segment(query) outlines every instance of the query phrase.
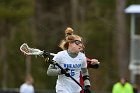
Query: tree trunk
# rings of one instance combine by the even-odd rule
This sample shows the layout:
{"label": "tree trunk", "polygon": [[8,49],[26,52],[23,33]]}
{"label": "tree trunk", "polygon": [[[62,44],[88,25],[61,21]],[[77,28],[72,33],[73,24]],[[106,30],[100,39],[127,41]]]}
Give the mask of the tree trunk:
{"label": "tree trunk", "polygon": [[119,73],[117,73],[121,76],[119,77],[124,77],[127,73],[128,66],[127,68],[128,62],[128,49],[127,45],[128,47],[127,40],[127,36],[129,32],[126,32],[125,19],[124,11],[125,3],[127,1],[123,0],[116,0],[116,17],[117,21],[116,19],[117,23],[116,28],[116,34],[115,32],[116,36],[116,48],[117,58],[119,70]]}
{"label": "tree trunk", "polygon": [[3,67],[2,72],[3,70],[2,74],[3,73],[2,83],[2,87],[3,89],[7,88],[7,82],[8,72],[8,68],[7,57],[6,52],[7,54],[6,44],[6,40],[7,42],[6,37],[1,37],[1,43],[0,41],[1,49],[1,53],[0,58],[1,56],[1,62],[3,63]]}
{"label": "tree trunk", "polygon": [[72,20],[71,18],[72,22],[72,26],[74,29],[75,31],[77,29],[78,23],[78,12],[79,0],[71,0],[71,12],[72,16],[71,14]]}
{"label": "tree trunk", "polygon": [[31,73],[31,56],[26,56],[26,75],[30,75]]}
{"label": "tree trunk", "polygon": [[8,59],[7,61],[8,58],[7,54],[8,52],[7,45],[9,38],[8,38],[10,34],[10,30],[11,26],[8,20],[3,20],[3,24],[1,25],[3,25],[1,29],[2,29],[1,39],[0,37],[1,43],[0,41],[1,45],[1,53],[0,57],[1,55],[1,60],[3,64],[3,71],[2,74],[3,72],[2,86],[3,89],[7,88],[8,78],[8,61],[7,63]]}

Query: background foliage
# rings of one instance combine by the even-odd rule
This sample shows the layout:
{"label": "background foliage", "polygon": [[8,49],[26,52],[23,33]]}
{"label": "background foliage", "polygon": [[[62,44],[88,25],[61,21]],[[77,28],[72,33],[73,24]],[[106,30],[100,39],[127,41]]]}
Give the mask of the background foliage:
{"label": "background foliage", "polygon": [[[127,67],[129,60],[121,61],[119,60],[120,58],[117,53],[126,54],[117,47],[121,46],[119,42],[119,38],[125,43],[125,47],[124,51],[128,54],[124,59],[129,59],[129,50],[128,52],[129,44],[129,18],[124,12],[124,8],[125,8],[132,4],[140,4],[140,1],[136,0],[58,0],[60,1],[52,0],[2,0],[0,3],[0,69],[1,67],[0,74],[0,88],[19,88],[20,84],[24,82],[24,78],[27,73],[31,73],[33,75],[35,83],[34,84],[36,89],[54,89],[55,85],[56,77],[49,77],[46,73],[48,65],[42,58],[37,57],[27,57],[20,52],[19,49],[20,45],[25,42],[30,46],[56,53],[61,50],[58,46],[60,40],[64,38],[64,30],[69,26],[73,28],[75,33],[82,36],[84,40],[86,48],[86,53],[87,57],[92,58],[97,58],[101,63],[100,68],[96,70],[89,69],[92,85],[95,90],[111,90],[113,84],[117,81],[120,76],[127,76],[129,79],[129,71]],[[121,29],[118,20],[119,14],[123,18],[122,23],[124,22],[125,24]],[[120,32],[124,32],[126,39],[120,38]],[[121,2],[124,2],[122,8],[120,5]],[[120,12],[117,12],[118,7],[120,7]],[[124,64],[123,66],[120,66],[120,62]],[[27,64],[30,66],[27,68]],[[30,63],[26,63],[29,61]]]}

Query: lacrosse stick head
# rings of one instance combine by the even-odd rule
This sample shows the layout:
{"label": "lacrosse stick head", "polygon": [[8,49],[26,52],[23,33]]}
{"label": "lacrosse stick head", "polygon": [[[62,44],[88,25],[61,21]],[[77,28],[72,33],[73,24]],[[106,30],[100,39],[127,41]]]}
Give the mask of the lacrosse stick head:
{"label": "lacrosse stick head", "polygon": [[25,43],[23,43],[20,47],[21,52],[22,52],[26,55],[42,55],[43,53],[44,52],[38,49],[32,48],[31,48]]}

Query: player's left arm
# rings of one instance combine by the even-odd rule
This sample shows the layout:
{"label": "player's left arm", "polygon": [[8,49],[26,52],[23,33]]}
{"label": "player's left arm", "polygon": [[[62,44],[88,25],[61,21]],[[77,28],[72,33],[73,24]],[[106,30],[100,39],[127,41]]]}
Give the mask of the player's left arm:
{"label": "player's left arm", "polygon": [[82,58],[83,58],[83,60],[81,70],[82,77],[84,82],[84,93],[91,93],[90,89],[91,83],[90,85],[89,75],[87,67],[87,63],[86,56],[84,54]]}
{"label": "player's left arm", "polygon": [[84,93],[91,93],[90,86],[91,86],[89,78],[89,74],[87,68],[83,68],[81,69],[82,75],[82,76],[84,83]]}
{"label": "player's left arm", "polygon": [[87,68],[82,68],[81,70],[82,74],[82,77],[84,81],[84,84],[85,86],[88,85],[90,86],[89,75]]}

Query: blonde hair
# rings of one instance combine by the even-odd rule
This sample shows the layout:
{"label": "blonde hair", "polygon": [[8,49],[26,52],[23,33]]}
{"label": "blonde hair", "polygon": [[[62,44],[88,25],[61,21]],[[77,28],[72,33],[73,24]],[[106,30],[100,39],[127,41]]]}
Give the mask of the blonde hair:
{"label": "blonde hair", "polygon": [[65,31],[65,39],[61,40],[60,44],[59,45],[60,48],[64,50],[67,50],[69,45],[69,42],[76,40],[76,38],[80,38],[82,41],[82,37],[79,36],[75,34],[73,34],[73,29],[71,27],[67,27]]}

